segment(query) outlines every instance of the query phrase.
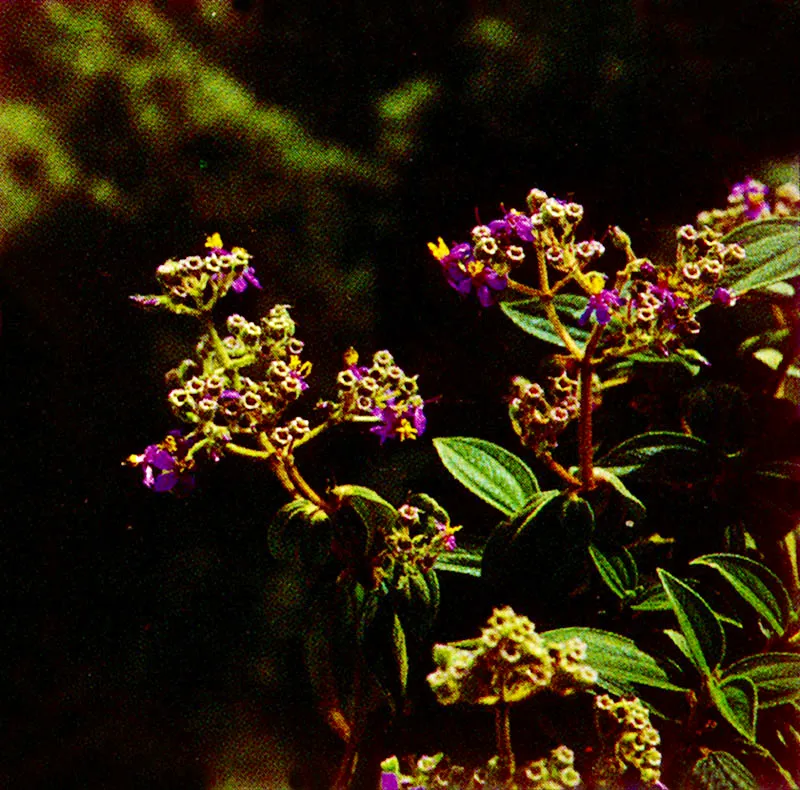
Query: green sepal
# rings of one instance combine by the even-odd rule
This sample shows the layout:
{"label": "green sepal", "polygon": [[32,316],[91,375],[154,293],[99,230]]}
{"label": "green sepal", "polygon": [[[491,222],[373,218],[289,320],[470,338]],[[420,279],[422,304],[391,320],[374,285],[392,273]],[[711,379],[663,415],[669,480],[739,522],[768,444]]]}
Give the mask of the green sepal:
{"label": "green sepal", "polygon": [[758,782],[751,772],[737,759],[729,753],[724,751],[714,751],[697,761],[693,767],[690,779],[691,790],[759,790]]}
{"label": "green sepal", "polygon": [[716,708],[727,721],[744,737],[751,742],[755,742],[756,723],[758,704],[757,688],[749,677],[730,675],[720,682],[715,679],[711,679],[708,685],[711,698]]}
{"label": "green sepal", "polygon": [[757,561],[744,556],[733,554],[719,553],[698,557],[690,563],[704,565],[714,568],[731,584],[734,589],[765,621],[775,634],[782,636],[793,614],[793,608],[789,595],[781,581],[768,567]]}
{"label": "green sepal", "polygon": [[619,695],[635,693],[637,686],[641,686],[681,692],[687,689],[673,683],[665,670],[654,657],[638,648],[634,641],[614,633],[592,628],[568,627],[545,632],[541,634],[547,643],[563,642],[571,638],[580,638],[587,646],[586,663],[598,672],[598,685],[610,692]]}
{"label": "green sepal", "polygon": [[514,454],[491,442],[481,439],[465,437],[440,437],[433,440],[434,447],[446,469],[463,485],[476,495],[506,515],[510,515],[519,510],[540,490],[535,476],[526,463]]}
{"label": "green sepal", "polygon": [[677,619],[681,632],[686,640],[689,658],[700,673],[707,677],[719,666],[724,657],[725,649],[725,636],[722,626],[714,612],[705,600],[687,584],[664,570],[658,569],[658,574]]}
{"label": "green sepal", "polygon": [[741,659],[727,667],[723,677],[734,676],[747,677],[755,684],[758,694],[758,701],[760,709],[800,701],[800,653],[769,652],[754,655]]}
{"label": "green sepal", "polygon": [[[539,339],[565,348],[565,342],[555,330],[545,312],[544,302],[539,298],[525,300],[500,302],[501,309],[520,329]],[[579,320],[588,305],[588,297],[571,294],[558,294],[551,299],[560,319],[570,335],[578,346],[584,346],[589,337],[590,330],[579,325]]]}

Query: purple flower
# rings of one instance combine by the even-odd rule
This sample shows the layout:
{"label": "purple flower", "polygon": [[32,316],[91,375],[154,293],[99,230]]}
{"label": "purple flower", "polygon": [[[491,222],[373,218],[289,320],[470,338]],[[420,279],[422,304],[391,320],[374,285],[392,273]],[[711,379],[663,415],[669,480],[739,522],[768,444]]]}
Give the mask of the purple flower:
{"label": "purple flower", "polygon": [[157,492],[171,491],[180,496],[188,494],[194,487],[195,481],[193,473],[194,461],[186,457],[189,449],[194,442],[181,437],[179,431],[172,431],[161,444],[148,445],[142,455],[129,457],[128,463],[135,466],[143,465],[143,484]]}
{"label": "purple flower", "polygon": [[402,441],[409,439],[415,439],[424,432],[426,425],[426,419],[422,407],[413,407],[397,408],[395,397],[391,398],[384,407],[375,407],[372,412],[373,416],[380,418],[380,422],[371,428],[370,432],[375,434],[379,437],[382,445],[387,439],[398,438]]}
{"label": "purple flower", "polygon": [[671,289],[650,284],[649,291],[662,302],[662,306],[659,308],[659,312],[673,313],[679,307],[685,306],[686,303],[684,299],[676,295]]}
{"label": "purple flower", "polygon": [[437,244],[430,243],[428,248],[441,265],[448,284],[464,296],[474,291],[482,307],[489,307],[496,303],[500,292],[507,287],[507,276],[499,274],[490,267],[476,260],[474,256],[472,246],[468,243],[459,243],[450,250],[441,238]]}
{"label": "purple flower", "polygon": [[721,287],[716,289],[712,297],[712,302],[727,307],[732,306],[736,303],[737,299],[736,295],[729,290]]}
{"label": "purple flower", "polygon": [[749,220],[756,220],[769,211],[769,207],[766,201],[766,196],[769,190],[764,184],[752,178],[748,178],[734,185],[728,197],[729,204],[744,202],[746,208],[743,215]]}
{"label": "purple flower", "polygon": [[602,326],[608,324],[611,319],[612,308],[621,306],[625,303],[616,289],[611,290],[603,289],[598,293],[590,296],[587,307],[580,317],[578,322],[581,326],[585,325],[594,312],[598,324]]}
{"label": "purple flower", "polygon": [[435,521],[435,526],[439,533],[445,535],[444,546],[449,551],[454,551],[457,546],[455,536],[453,533],[448,534],[448,529],[447,525],[439,521]]}
{"label": "purple flower", "polygon": [[399,781],[396,774],[387,772],[383,772],[381,775],[381,779],[380,790],[399,790]]}
{"label": "purple flower", "polygon": [[518,241],[533,243],[533,231],[530,217],[514,210],[509,211],[502,219],[495,220],[489,223],[488,226],[493,236],[504,241]]}
{"label": "purple flower", "polygon": [[250,285],[261,290],[262,287],[255,274],[254,267],[248,264],[243,273],[233,281],[232,286],[233,290],[237,293],[242,293]]}

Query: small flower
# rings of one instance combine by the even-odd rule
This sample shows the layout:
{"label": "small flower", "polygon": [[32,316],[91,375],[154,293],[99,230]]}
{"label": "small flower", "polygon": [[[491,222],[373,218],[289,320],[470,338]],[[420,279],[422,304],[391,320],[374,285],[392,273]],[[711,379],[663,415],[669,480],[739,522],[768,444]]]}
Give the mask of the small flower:
{"label": "small flower", "polygon": [[579,319],[579,325],[584,326],[594,312],[598,324],[603,326],[609,323],[611,319],[612,308],[621,306],[625,303],[616,289],[611,290],[603,289],[598,293],[591,295],[586,309]]}
{"label": "small flower", "polygon": [[737,298],[732,292],[727,289],[719,287],[715,290],[712,296],[712,302],[727,307],[735,305]]}
{"label": "small flower", "polygon": [[369,430],[379,437],[382,445],[387,438],[398,438],[402,441],[409,439],[415,439],[425,431],[426,419],[421,406],[407,408],[400,410],[396,407],[396,402],[394,398],[390,398],[384,407],[374,407],[372,411],[373,416],[380,418],[380,422]]}
{"label": "small flower", "polygon": [[[240,276],[233,280],[231,286],[236,293],[241,293],[245,291],[249,285],[261,290],[262,286],[256,276],[254,267],[248,263]],[[234,247],[230,252],[224,248],[221,237],[219,233],[215,233],[206,238],[205,245],[213,253],[220,255],[235,255],[238,253],[246,253],[242,248]]]}
{"label": "small flower", "polygon": [[744,203],[745,207],[744,215],[749,220],[756,220],[765,214],[769,215],[769,207],[765,199],[769,190],[764,184],[752,178],[748,177],[744,182],[735,183],[728,197],[728,203],[733,204]]}
{"label": "small flower", "polygon": [[127,460],[127,465],[144,467],[143,484],[157,492],[171,491],[179,496],[187,494],[194,488],[195,480],[192,471],[194,467],[193,459],[185,457],[193,442],[182,437],[179,431],[172,431],[161,444],[149,445],[141,455],[132,455]]}
{"label": "small flower", "polygon": [[444,536],[444,546],[449,551],[454,551],[457,546],[454,532],[459,528],[451,528],[439,521],[435,521],[435,526],[438,532]]}
{"label": "small flower", "polygon": [[446,247],[440,239],[441,245],[428,244],[430,249],[439,262],[449,285],[463,295],[475,292],[482,307],[489,307],[496,303],[500,292],[507,288],[507,276],[498,274],[492,267],[475,259],[472,246],[467,243],[458,244],[444,254]]}

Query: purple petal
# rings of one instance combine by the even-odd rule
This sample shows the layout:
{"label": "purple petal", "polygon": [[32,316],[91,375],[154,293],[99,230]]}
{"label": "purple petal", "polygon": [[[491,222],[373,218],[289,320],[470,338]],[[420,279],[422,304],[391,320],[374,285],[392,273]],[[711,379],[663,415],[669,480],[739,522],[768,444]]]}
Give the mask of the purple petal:
{"label": "purple petal", "polygon": [[166,472],[155,479],[154,485],[152,486],[154,491],[159,492],[164,492],[172,490],[178,482],[179,476],[174,472]]}
{"label": "purple petal", "polygon": [[398,777],[393,773],[382,772],[381,777],[381,781],[380,790],[399,790],[399,784]]}
{"label": "purple petal", "polygon": [[148,461],[149,464],[158,469],[164,471],[168,471],[173,469],[175,465],[175,460],[171,454],[162,449],[158,449],[155,453],[153,453]]}

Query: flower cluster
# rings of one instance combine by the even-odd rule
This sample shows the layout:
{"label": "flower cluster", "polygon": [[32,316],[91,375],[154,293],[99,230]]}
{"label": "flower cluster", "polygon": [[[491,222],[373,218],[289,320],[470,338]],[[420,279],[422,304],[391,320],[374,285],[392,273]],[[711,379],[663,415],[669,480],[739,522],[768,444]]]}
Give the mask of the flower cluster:
{"label": "flower cluster", "polygon": [[[409,773],[404,773],[396,756],[392,756],[381,763],[380,790],[433,790],[437,788],[451,788],[455,790],[485,790],[490,787],[509,787],[509,782],[500,778],[496,757],[483,767],[468,771],[465,767],[454,764],[441,753],[410,761]],[[574,767],[574,752],[562,744],[551,751],[549,757],[534,761],[518,769],[512,785],[518,790],[571,790],[582,787],[581,777]],[[492,778],[497,778],[497,783],[493,782]]]}
{"label": "flower cluster", "polygon": [[697,218],[698,226],[711,229],[723,235],[736,227],[747,222],[775,217],[800,216],[800,190],[795,184],[786,183],[776,188],[771,198],[769,188],[758,180],[748,177],[744,181],[734,184],[728,196],[728,208],[701,212]]}
{"label": "flower cluster", "polygon": [[162,308],[178,313],[197,315],[207,312],[230,290],[240,293],[250,285],[261,288],[250,261],[252,256],[245,250],[236,246],[229,251],[223,248],[219,233],[207,238],[206,245],[211,250],[204,256],[190,256],[177,260],[170,259],[157,268],[156,275],[164,293],[160,295],[135,295],[130,298],[141,306],[149,308]]}
{"label": "flower cluster", "polygon": [[409,577],[415,570],[427,575],[432,570],[439,556],[444,552],[454,551],[456,547],[455,535],[462,527],[450,525],[449,514],[427,495],[415,494],[398,509],[398,517],[384,537],[385,547],[376,558],[376,577],[381,580],[391,578],[395,579],[395,588],[402,591],[409,583]]}
{"label": "flower cluster", "polygon": [[494,610],[480,638],[434,646],[434,659],[439,668],[426,678],[441,704],[463,703],[489,705],[518,702],[546,689],[565,696],[592,686],[597,681],[597,672],[586,663],[586,646],[580,639],[571,639],[564,643],[548,643],[536,632],[533,624],[527,617],[518,615],[509,607]]}
{"label": "flower cluster", "polygon": [[337,376],[338,392],[336,404],[322,404],[333,409],[333,418],[343,421],[375,423],[369,430],[379,437],[382,445],[387,439],[396,438],[402,440],[415,439],[425,431],[426,421],[423,409],[424,403],[418,391],[417,376],[407,376],[402,369],[395,364],[393,356],[386,350],[375,352],[371,367],[358,366],[358,354],[351,348],[345,355],[345,368]]}
{"label": "flower cluster", "polygon": [[647,788],[663,788],[660,781],[661,754],[659,750],[660,736],[657,730],[651,726],[648,709],[636,698],[614,701],[609,695],[598,695],[596,699],[598,729],[604,742],[603,752],[595,767],[598,788],[617,788],[626,774],[633,773],[636,779]]}
{"label": "flower cluster", "polygon": [[580,414],[579,387],[578,380],[569,377],[566,370],[562,369],[558,375],[548,377],[545,387],[521,377],[515,377],[512,382],[512,398],[509,404],[509,414],[514,430],[520,438],[523,445],[537,453],[547,452],[557,446],[557,438],[563,431]]}

